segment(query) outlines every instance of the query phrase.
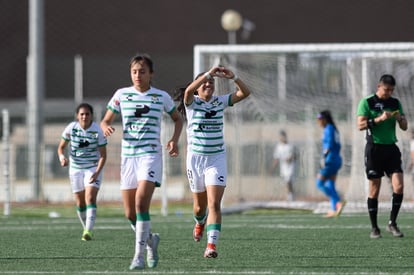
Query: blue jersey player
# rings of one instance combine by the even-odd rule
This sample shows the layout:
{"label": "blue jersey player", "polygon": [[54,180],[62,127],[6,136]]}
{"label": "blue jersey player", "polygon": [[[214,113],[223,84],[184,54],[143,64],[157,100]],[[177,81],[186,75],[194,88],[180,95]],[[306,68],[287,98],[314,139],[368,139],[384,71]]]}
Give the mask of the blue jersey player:
{"label": "blue jersey player", "polygon": [[340,215],[345,204],[345,201],[341,201],[335,185],[337,174],[342,165],[342,159],[340,153],[341,146],[340,142],[339,133],[334,122],[330,111],[326,110],[318,113],[318,123],[323,129],[322,146],[321,167],[316,180],[317,188],[323,192],[330,200],[330,206],[331,208],[325,216],[326,217],[334,217]]}

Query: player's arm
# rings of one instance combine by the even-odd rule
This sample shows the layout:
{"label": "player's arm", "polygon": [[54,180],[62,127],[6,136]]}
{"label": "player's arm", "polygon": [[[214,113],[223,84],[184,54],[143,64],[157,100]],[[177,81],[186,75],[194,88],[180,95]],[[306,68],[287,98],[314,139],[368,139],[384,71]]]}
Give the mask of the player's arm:
{"label": "player's arm", "polygon": [[369,118],[365,116],[358,116],[357,121],[358,119],[358,126],[359,130],[364,130],[368,128],[372,128],[376,125],[394,116],[395,116],[402,130],[406,130],[407,128],[407,122],[404,116],[400,115],[399,113],[395,113],[388,111],[384,111],[382,114],[374,118]]}
{"label": "player's arm", "polygon": [[107,157],[107,153],[106,146],[101,146],[98,148],[100,153],[100,157],[98,163],[97,168],[95,173],[98,174],[102,171],[104,166],[106,162]]}
{"label": "player's arm", "polygon": [[184,93],[184,97],[183,100],[185,105],[191,105],[194,99],[194,94],[199,87],[204,83],[209,81],[213,81],[213,77],[217,76],[217,72],[221,69],[218,67],[214,67],[204,74],[200,76],[187,86],[187,87]]}
{"label": "player's arm", "polygon": [[365,130],[369,128],[371,128],[376,125],[375,124],[379,123],[379,119],[377,118],[369,118],[368,116],[369,112],[369,108],[368,103],[366,99],[364,99],[359,102],[357,109],[357,126],[359,130]]}
{"label": "player's arm", "polygon": [[191,105],[194,100],[194,95],[196,91],[204,82],[208,81],[206,75],[202,75],[204,76],[201,76],[195,80],[189,85],[187,87],[184,93],[183,101],[186,106],[187,106]]}
{"label": "player's arm", "polygon": [[390,116],[390,112],[384,112],[383,114],[377,117],[373,118],[369,118],[365,116],[358,116],[357,121],[358,119],[358,129],[360,130],[364,130],[370,128],[371,128],[385,120]]}
{"label": "player's arm", "polygon": [[97,167],[95,171],[89,180],[90,183],[92,183],[96,181],[103,168],[106,161],[107,156],[106,151],[106,146],[100,146],[102,147],[98,147],[98,149],[100,153],[100,158],[99,158]]}
{"label": "player's arm", "polygon": [[115,130],[115,128],[111,126],[116,116],[116,115],[112,110],[108,109],[105,114],[105,115],[100,124],[100,126],[105,136],[106,137],[110,136]]}
{"label": "player's arm", "polygon": [[58,144],[57,152],[61,166],[67,166],[68,164],[68,160],[65,155],[65,149],[69,142],[65,140],[62,138],[60,141],[59,146]]}
{"label": "player's arm", "polygon": [[398,111],[394,111],[393,114],[396,120],[397,121],[400,128],[400,129],[404,131],[407,130],[408,126],[407,120],[405,116],[406,115],[400,114],[400,112]]}
{"label": "player's arm", "polygon": [[271,164],[269,172],[272,173],[274,173],[279,162],[278,158],[274,158]]}
{"label": "player's arm", "polygon": [[331,127],[327,127],[326,130],[326,142],[325,140],[322,154],[323,152],[323,157],[326,158],[330,152],[333,147],[335,143],[335,128]]}
{"label": "player's arm", "polygon": [[358,116],[357,119],[357,126],[359,130],[364,130],[368,128],[368,118],[365,116]]}
{"label": "player's arm", "polygon": [[246,84],[233,72],[230,70],[224,67],[220,67],[218,76],[221,77],[233,80],[236,86],[237,86],[237,90],[231,95],[231,102],[232,104],[236,104],[250,95],[250,91]]}
{"label": "player's arm", "polygon": [[178,145],[179,139],[183,126],[183,120],[181,115],[176,109],[170,114],[171,118],[174,122],[174,129],[173,134],[171,138],[167,143],[167,149],[169,152],[170,156],[174,157],[178,156],[179,152]]}
{"label": "player's arm", "polygon": [[397,120],[397,121],[399,125],[400,129],[404,131],[408,129],[408,123],[404,115],[403,115],[398,119]]}
{"label": "player's arm", "polygon": [[234,76],[234,82],[238,88],[237,91],[232,94],[231,99],[232,104],[238,103],[239,102],[244,99],[250,95],[250,91],[246,84],[239,78],[236,76]]}
{"label": "player's arm", "polygon": [[388,111],[384,111],[381,115],[374,118],[369,118],[365,116],[358,116],[357,120],[358,122],[358,126],[359,130],[364,130],[369,128],[373,128],[376,125],[388,119],[392,116],[392,113]]}

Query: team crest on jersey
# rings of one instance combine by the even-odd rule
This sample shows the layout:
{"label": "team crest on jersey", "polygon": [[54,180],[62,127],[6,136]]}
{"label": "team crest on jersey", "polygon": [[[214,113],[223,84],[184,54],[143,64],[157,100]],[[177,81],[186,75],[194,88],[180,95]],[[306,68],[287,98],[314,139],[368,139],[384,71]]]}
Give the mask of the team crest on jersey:
{"label": "team crest on jersey", "polygon": [[217,107],[219,105],[219,101],[217,97],[211,104],[215,107]]}
{"label": "team crest on jersey", "polygon": [[160,100],[158,95],[152,95],[151,100],[153,104],[154,102],[154,104],[159,102]]}
{"label": "team crest on jersey", "polygon": [[90,138],[95,139],[99,138],[98,137],[98,133],[96,132],[90,132],[89,134]]}
{"label": "team crest on jersey", "polygon": [[133,95],[130,94],[126,96],[127,101],[132,101],[133,99]]}

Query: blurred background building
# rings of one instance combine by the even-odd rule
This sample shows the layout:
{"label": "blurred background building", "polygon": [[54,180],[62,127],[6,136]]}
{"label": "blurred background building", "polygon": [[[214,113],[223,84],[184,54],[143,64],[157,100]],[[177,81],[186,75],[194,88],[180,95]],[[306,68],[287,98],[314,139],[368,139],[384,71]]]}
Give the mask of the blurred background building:
{"label": "blurred background building", "polygon": [[[403,0],[263,0],[250,1],[244,0],[207,1],[195,0],[154,1],[130,0],[116,1],[112,0],[44,0],[44,13],[45,79],[44,102],[45,139],[42,145],[42,178],[54,181],[61,178],[68,190],[67,170],[60,168],[56,160],[55,151],[63,126],[74,118],[75,101],[75,60],[82,61],[82,100],[94,104],[97,121],[103,113],[107,102],[117,88],[130,85],[129,60],[136,53],[149,53],[153,59],[155,66],[154,86],[172,93],[177,86],[183,86],[193,79],[193,49],[195,45],[226,44],[230,42],[228,35],[221,25],[222,13],[228,9],[237,10],[243,17],[242,27],[234,34],[233,42],[240,44],[269,44],[377,42],[409,42],[413,40],[414,19],[414,2]],[[10,113],[12,143],[12,181],[24,183],[27,179],[27,140],[30,136],[25,126],[27,115],[27,63],[29,39],[29,1],[0,0],[0,109],[8,109]],[[108,181],[117,182],[120,144],[114,143],[109,149],[113,157],[108,162],[105,177]],[[184,153],[178,162],[168,167],[168,174],[178,177],[185,183],[183,176]],[[26,199],[23,195],[19,197],[15,188],[13,197],[16,201]],[[62,193],[61,197],[55,195],[54,199],[66,199],[71,193]],[[47,198],[46,192],[55,192],[43,187],[43,197]],[[268,153],[274,144],[268,143]]]}
{"label": "blurred background building", "polygon": [[[131,56],[138,52],[147,52],[154,58],[156,74],[153,84],[168,91],[191,80],[193,75],[193,46],[197,44],[227,44],[227,35],[220,25],[221,13],[230,8],[239,11],[245,20],[244,25],[237,33],[237,41],[241,44],[318,43],[413,41],[413,35],[411,31],[414,27],[414,2],[403,0],[314,0],[310,1],[298,0],[261,0],[251,1],[229,0],[222,1],[180,0],[169,1],[157,0],[150,1],[134,0],[115,1],[111,0],[62,0],[58,1],[44,0],[45,16],[46,100],[73,99],[74,87],[74,56],[79,55],[83,56],[84,70],[84,98],[89,99],[107,99],[117,87],[129,84],[128,62]],[[28,1],[0,0],[0,34],[1,40],[0,93],[1,105],[13,100],[26,100],[26,60],[28,53]]]}

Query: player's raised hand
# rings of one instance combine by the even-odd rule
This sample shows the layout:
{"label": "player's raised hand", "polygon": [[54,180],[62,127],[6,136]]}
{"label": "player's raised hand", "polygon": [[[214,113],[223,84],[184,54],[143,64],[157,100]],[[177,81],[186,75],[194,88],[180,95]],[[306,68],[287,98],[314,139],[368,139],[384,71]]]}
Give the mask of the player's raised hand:
{"label": "player's raised hand", "polygon": [[221,77],[229,79],[233,79],[235,76],[235,75],[231,70],[224,67],[221,67],[220,69],[220,73]]}

